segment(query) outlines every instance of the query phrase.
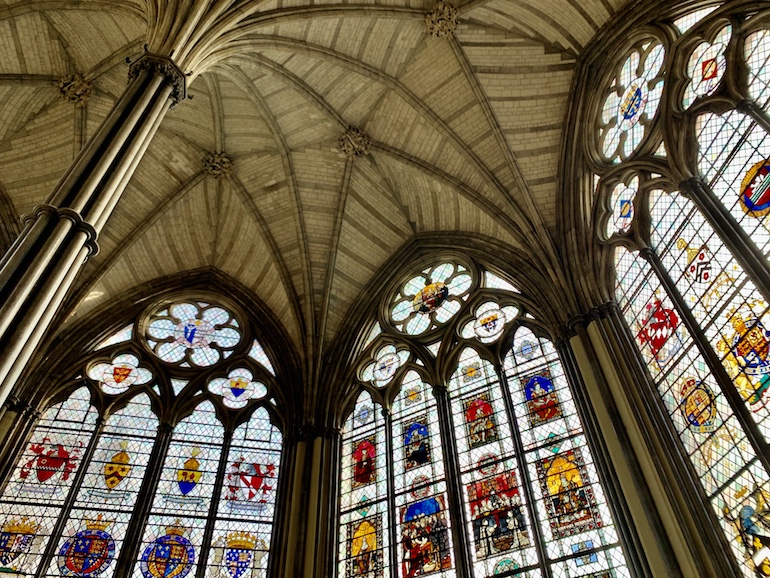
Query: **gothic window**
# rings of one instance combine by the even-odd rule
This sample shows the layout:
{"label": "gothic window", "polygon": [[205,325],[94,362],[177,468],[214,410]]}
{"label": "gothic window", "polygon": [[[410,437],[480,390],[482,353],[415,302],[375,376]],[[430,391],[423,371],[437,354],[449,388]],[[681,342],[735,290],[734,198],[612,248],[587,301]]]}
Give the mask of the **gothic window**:
{"label": "gothic window", "polygon": [[[768,92],[770,45],[770,22],[763,13],[731,13],[715,6],[648,25],[642,44],[663,45],[668,56],[657,77],[665,80],[661,107],[629,154],[610,157],[604,144],[605,108],[595,107],[594,160],[599,204],[604,208],[597,222],[598,237],[615,252],[615,296],[649,372],[657,400],[661,404],[710,505],[709,512],[729,543],[734,562],[744,576],[770,575],[770,470],[766,447],[770,434],[770,322],[767,289],[757,278],[757,269],[768,269],[770,193],[770,122]],[[634,58],[639,49],[633,46],[617,57],[618,64]],[[612,92],[617,81],[609,68],[605,79]]]}
{"label": "gothic window", "polygon": [[68,577],[219,578],[266,575],[275,514],[282,445],[275,370],[264,348],[240,321],[234,309],[199,300],[168,302],[101,341],[65,385],[52,394],[54,402],[42,415],[0,493],[0,571],[32,576]]}
{"label": "gothic window", "polygon": [[338,565],[339,578],[410,578],[428,575],[450,577],[461,574],[481,578],[497,576],[612,577],[629,576],[620,541],[564,370],[555,347],[532,322],[533,318],[519,299],[520,293],[511,283],[474,263],[444,262],[420,270],[386,297],[386,305],[367,333],[355,376],[358,395],[343,428]]}

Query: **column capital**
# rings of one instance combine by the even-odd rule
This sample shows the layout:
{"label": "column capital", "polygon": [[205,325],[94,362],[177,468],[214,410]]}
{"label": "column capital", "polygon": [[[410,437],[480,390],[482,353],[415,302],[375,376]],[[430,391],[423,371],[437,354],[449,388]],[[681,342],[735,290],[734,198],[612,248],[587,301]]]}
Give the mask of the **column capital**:
{"label": "column capital", "polygon": [[174,87],[170,97],[174,101],[174,106],[186,98],[186,76],[170,58],[147,52],[137,60],[131,63],[129,69],[128,78],[129,82],[138,77],[141,72],[146,71],[150,71],[164,76],[169,83]]}

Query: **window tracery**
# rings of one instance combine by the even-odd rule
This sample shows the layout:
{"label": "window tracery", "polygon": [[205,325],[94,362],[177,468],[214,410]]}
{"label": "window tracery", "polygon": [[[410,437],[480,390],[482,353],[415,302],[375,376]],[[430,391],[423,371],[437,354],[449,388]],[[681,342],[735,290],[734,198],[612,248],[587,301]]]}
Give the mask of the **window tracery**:
{"label": "window tracery", "polygon": [[276,510],[277,487],[283,443],[274,367],[263,347],[233,309],[204,300],[166,302],[100,342],[70,386],[60,386],[57,402],[45,411],[0,494],[0,571],[34,576],[101,577],[142,576],[146,578],[184,577],[231,578],[243,575],[266,575]]}
{"label": "window tracery", "polygon": [[[743,13],[713,6],[684,15],[674,21],[679,33],[672,36],[664,20],[650,24],[669,54],[664,73],[668,89],[653,130],[642,137],[637,152],[623,159],[621,164],[595,163],[597,200],[608,204],[597,224],[597,235],[615,249],[615,295],[654,384],[655,392],[711,506],[708,510],[729,544],[735,566],[745,576],[770,576],[770,525],[766,521],[770,465],[767,453],[769,365],[767,344],[770,337],[766,286],[757,277],[756,268],[769,268],[766,257],[770,244],[766,213],[770,212],[767,89],[770,23],[765,13]],[[645,151],[662,150],[654,161]]]}
{"label": "window tracery", "polygon": [[[521,302],[519,290],[503,278],[472,263],[439,262],[395,289],[382,316],[372,322],[378,331],[369,331],[355,375],[361,390],[342,431],[338,576],[349,578],[361,576],[410,578],[430,575],[450,577],[463,573],[477,578],[512,575],[533,577],[628,576],[624,555],[558,355],[551,343],[528,328],[532,315]],[[391,313],[407,308],[414,317],[438,311],[454,295],[456,308],[439,322],[429,318],[418,331],[410,331],[408,318]],[[437,283],[452,286],[463,288],[438,296],[424,313],[412,304],[425,302],[423,289]]]}

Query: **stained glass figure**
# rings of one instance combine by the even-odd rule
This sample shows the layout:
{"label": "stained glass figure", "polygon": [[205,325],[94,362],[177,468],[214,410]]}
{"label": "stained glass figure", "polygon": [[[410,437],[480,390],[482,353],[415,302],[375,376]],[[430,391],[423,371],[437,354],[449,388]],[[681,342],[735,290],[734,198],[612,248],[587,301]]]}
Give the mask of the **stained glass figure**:
{"label": "stained glass figure", "polygon": [[512,550],[519,550],[530,545],[527,521],[523,511],[523,504],[518,482],[514,471],[500,471],[500,464],[496,456],[489,455],[481,459],[477,471],[477,479],[466,487],[470,506],[477,559],[482,559]]}
{"label": "stained glass figure", "polygon": [[537,473],[546,503],[551,528],[556,536],[563,537],[600,527],[602,523],[591,487],[586,484],[587,473],[580,450],[576,448],[536,462]]}
{"label": "stained glass figure", "polygon": [[403,425],[403,433],[404,469],[409,470],[426,464],[431,461],[430,444],[430,436],[428,428],[426,416],[419,416],[410,422]]}
{"label": "stained glass figure", "polygon": [[348,576],[352,577],[356,576],[378,578],[383,575],[383,553],[379,546],[382,541],[382,518],[378,516],[348,523],[348,535],[352,536],[348,543],[348,556],[351,562],[348,567]]}
{"label": "stained glass figure", "polygon": [[521,380],[527,402],[528,417],[533,427],[546,423],[554,419],[562,417],[562,414],[557,394],[548,369],[545,369],[540,373],[525,377]]}
{"label": "stained glass figure", "polygon": [[352,451],[353,459],[353,488],[364,486],[374,481],[375,466],[377,453],[376,448],[376,438],[373,436],[354,442]]}
{"label": "stained glass figure", "polygon": [[463,400],[463,404],[465,409],[465,420],[467,431],[467,435],[470,447],[474,448],[482,446],[498,439],[498,432],[496,421],[495,412],[490,402],[490,395],[487,391]]}
{"label": "stained glass figure", "polygon": [[450,552],[449,532],[446,520],[446,508],[443,496],[424,499],[401,508],[400,512],[401,520],[401,536],[404,558],[402,576],[409,578],[426,575],[445,569],[451,568],[452,564]]}

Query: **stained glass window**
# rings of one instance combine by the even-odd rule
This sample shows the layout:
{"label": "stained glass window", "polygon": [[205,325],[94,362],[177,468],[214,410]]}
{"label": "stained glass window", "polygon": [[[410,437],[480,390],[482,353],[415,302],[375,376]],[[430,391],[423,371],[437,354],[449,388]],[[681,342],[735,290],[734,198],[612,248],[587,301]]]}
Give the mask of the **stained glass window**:
{"label": "stained glass window", "polygon": [[19,459],[0,499],[0,507],[3,535],[9,537],[0,544],[0,569],[6,572],[29,574],[34,574],[41,563],[52,536],[57,533],[62,508],[69,495],[81,469],[83,456],[91,444],[98,414],[90,404],[91,395],[87,388],[80,388],[66,400],[53,406],[46,411]]}
{"label": "stained glass window", "polygon": [[118,568],[133,568],[132,575],[147,578],[183,578],[197,574],[213,577],[266,576],[278,500],[277,491],[284,437],[277,426],[281,405],[272,397],[278,388],[273,364],[255,335],[248,336],[231,310],[205,301],[180,301],[158,308],[108,337],[73,370],[72,382],[80,385],[69,397],[47,408],[26,444],[0,494],[0,572],[53,577],[112,577]]}
{"label": "stained glass window", "polygon": [[[549,342],[518,323],[533,316],[516,300],[521,294],[512,283],[473,264],[444,264],[422,270],[390,302],[412,304],[406,298],[432,282],[435,270],[449,279],[458,273],[468,279],[451,316],[439,323],[428,321],[419,332],[404,330],[404,318],[378,319],[380,330],[361,354],[360,395],[343,429],[340,505],[339,577],[400,577],[469,575],[478,578],[513,575],[527,577],[629,576],[621,545],[557,352]],[[446,382],[430,378],[449,362],[452,368]],[[433,356],[417,356],[424,346]],[[492,361],[499,354],[497,368]]]}
{"label": "stained glass window", "polygon": [[659,105],[663,87],[663,82],[661,70],[666,52],[660,42],[650,40],[631,50],[615,76],[601,112],[599,136],[601,154],[609,161],[623,160],[629,157],[640,144],[645,133],[655,117]]}
{"label": "stained glass window", "polygon": [[[766,298],[768,291],[756,269],[769,266],[762,256],[770,252],[770,230],[767,219],[770,212],[770,140],[767,133],[770,39],[766,23],[747,14],[729,14],[713,6],[679,16],[674,22],[682,37],[672,44],[671,62],[682,64],[665,73],[681,104],[660,112],[662,133],[643,135],[636,146],[647,151],[666,145],[667,157],[655,176],[648,173],[651,157],[620,156],[623,166],[598,170],[597,201],[610,208],[599,219],[608,219],[600,236],[615,244],[616,298],[649,372],[658,399],[711,505],[706,509],[729,541],[734,563],[744,576],[764,575],[770,566],[770,525],[766,498],[770,482],[767,459],[760,450],[770,438],[769,397],[770,381],[770,320]],[[751,269],[742,265],[749,254],[758,256]],[[696,177],[681,183],[681,195],[673,185],[690,173]],[[625,200],[633,200],[632,210],[624,212],[621,207]],[[720,95],[730,93],[731,106]],[[689,130],[667,130],[675,125]]]}

